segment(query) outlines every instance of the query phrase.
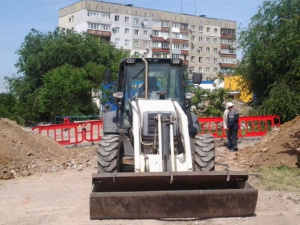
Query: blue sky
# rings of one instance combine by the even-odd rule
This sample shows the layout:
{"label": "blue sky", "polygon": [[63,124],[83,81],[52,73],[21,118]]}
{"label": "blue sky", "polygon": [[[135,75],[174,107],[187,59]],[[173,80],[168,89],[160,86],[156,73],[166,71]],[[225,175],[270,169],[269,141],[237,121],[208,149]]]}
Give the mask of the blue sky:
{"label": "blue sky", "polygon": [[[81,0],[1,0],[0,15],[0,92],[6,92],[4,81],[4,77],[19,76],[14,65],[17,62],[18,56],[15,52],[19,49],[25,37],[30,31],[33,28],[39,31],[44,32],[53,31],[58,25],[58,15],[59,9]],[[237,21],[238,27],[246,27],[250,21],[251,17],[258,12],[258,7],[262,5],[263,0],[107,0],[107,2],[126,4],[133,4],[134,6],[180,13],[181,12],[194,15],[206,15],[207,17]]]}

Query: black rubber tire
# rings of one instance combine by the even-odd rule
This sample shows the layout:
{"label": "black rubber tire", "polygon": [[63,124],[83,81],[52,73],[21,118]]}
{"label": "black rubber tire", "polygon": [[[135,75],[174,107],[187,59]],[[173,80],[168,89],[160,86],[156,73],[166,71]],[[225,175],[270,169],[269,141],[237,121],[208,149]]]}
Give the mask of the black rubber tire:
{"label": "black rubber tire", "polygon": [[194,170],[197,171],[213,171],[215,168],[215,146],[214,137],[210,134],[198,134],[195,136],[194,145]]}
{"label": "black rubber tire", "polygon": [[117,135],[104,135],[101,140],[99,144],[99,147],[97,153],[97,163],[98,173],[111,173],[116,172],[118,171],[119,153],[119,138],[121,138]]}

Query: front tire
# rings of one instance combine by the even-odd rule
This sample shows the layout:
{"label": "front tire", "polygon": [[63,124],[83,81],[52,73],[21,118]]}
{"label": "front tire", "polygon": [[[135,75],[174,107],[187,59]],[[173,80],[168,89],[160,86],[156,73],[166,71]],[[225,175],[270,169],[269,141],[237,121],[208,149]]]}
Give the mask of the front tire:
{"label": "front tire", "polygon": [[213,171],[215,168],[215,148],[214,137],[210,134],[198,134],[195,136],[194,161],[194,167],[195,171]]}
{"label": "front tire", "polygon": [[97,153],[97,163],[98,173],[110,173],[117,172],[118,170],[118,165],[119,159],[118,161],[119,155],[119,140],[121,138],[117,135],[104,135],[101,140],[99,144],[99,147]]}

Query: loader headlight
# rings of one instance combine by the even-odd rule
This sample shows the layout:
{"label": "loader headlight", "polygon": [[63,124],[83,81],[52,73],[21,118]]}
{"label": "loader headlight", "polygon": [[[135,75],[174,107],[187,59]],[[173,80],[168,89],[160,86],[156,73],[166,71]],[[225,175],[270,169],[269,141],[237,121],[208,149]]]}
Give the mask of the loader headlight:
{"label": "loader headlight", "polygon": [[131,64],[135,63],[135,59],[133,58],[127,58],[126,62]]}
{"label": "loader headlight", "polygon": [[180,64],[180,59],[172,59],[172,63],[175,64]]}
{"label": "loader headlight", "polygon": [[188,99],[188,100],[193,98],[194,96],[195,98],[195,94],[193,93],[188,92],[185,94],[185,98]]}

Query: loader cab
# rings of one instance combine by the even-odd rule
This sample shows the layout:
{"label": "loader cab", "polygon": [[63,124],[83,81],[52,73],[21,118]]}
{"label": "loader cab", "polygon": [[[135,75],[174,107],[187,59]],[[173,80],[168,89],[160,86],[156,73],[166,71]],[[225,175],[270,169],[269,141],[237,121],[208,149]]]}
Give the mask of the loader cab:
{"label": "loader cab", "polygon": [[[185,90],[185,83],[182,62],[180,59],[146,59],[148,63],[148,81],[145,83],[145,70],[146,72],[145,64],[141,58],[126,58],[121,62],[119,71],[118,84],[118,91],[124,94],[120,100],[117,115],[120,128],[129,128],[131,125],[131,116],[130,112],[131,110],[129,101],[139,98],[146,98],[150,100],[149,104],[151,104],[151,100],[164,99],[171,99],[178,102],[185,109],[185,100],[184,96]],[[148,88],[145,88],[147,84]],[[146,90],[148,91],[146,96]]]}

